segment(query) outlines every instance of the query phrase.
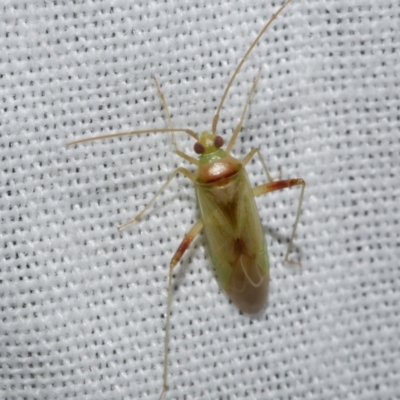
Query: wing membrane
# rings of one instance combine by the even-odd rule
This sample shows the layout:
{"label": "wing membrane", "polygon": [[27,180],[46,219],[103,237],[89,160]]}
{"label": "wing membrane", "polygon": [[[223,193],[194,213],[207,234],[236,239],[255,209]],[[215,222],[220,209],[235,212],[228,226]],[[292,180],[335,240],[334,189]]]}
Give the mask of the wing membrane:
{"label": "wing membrane", "polygon": [[265,237],[262,229],[254,199],[253,193],[245,171],[242,167],[235,175],[211,184],[197,184],[196,188],[203,222],[211,257],[219,280],[222,287],[233,301],[239,306],[236,297],[244,296],[248,291],[255,293],[258,289],[266,292],[267,288],[268,274],[269,269]]}

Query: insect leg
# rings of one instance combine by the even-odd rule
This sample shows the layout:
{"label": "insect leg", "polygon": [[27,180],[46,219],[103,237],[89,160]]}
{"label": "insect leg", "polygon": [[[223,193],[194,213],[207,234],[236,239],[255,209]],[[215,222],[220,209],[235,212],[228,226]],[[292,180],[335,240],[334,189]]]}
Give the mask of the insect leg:
{"label": "insect leg", "polygon": [[[166,101],[165,97],[155,77],[153,76],[154,83],[155,83],[158,94],[158,95],[163,106],[164,112],[165,112],[168,123],[168,128],[173,129],[172,119],[171,118],[167,102]],[[186,160],[195,165],[199,165],[199,163],[197,159],[190,156],[179,150],[177,145],[176,138],[174,132],[171,133],[171,134],[175,153]]]}
{"label": "insect leg", "polygon": [[163,378],[163,385],[159,400],[161,400],[166,392],[168,388],[167,382],[168,372],[168,356],[169,348],[170,318],[172,301],[173,285],[172,286],[173,278],[173,270],[176,265],[179,261],[186,250],[200,231],[202,230],[203,224],[202,219],[196,222],[185,236],[171,260],[169,268],[168,285],[168,289],[167,310],[165,327],[164,350]]}
{"label": "insect leg", "polygon": [[202,229],[203,228],[203,224],[202,220],[198,220],[196,223],[185,236],[175,253],[170,262],[170,267],[171,269],[175,267],[175,266],[180,260],[184,253],[197,235]]}
{"label": "insect leg", "polygon": [[261,68],[260,68],[257,75],[247,96],[247,98],[244,106],[242,112],[239,122],[234,131],[228,143],[226,148],[226,152],[230,153],[242,128],[243,122],[249,106],[250,101],[253,96],[260,77],[261,72]]}
{"label": "insect leg", "polygon": [[297,210],[294,224],[292,229],[292,233],[290,239],[285,256],[284,261],[292,264],[296,264],[300,265],[300,263],[289,259],[289,255],[292,247],[294,238],[297,228],[300,216],[301,210],[301,206],[303,201],[305,188],[306,184],[304,180],[300,178],[295,179],[290,179],[267,183],[253,188],[253,192],[254,196],[257,196],[278,190],[295,186],[301,186],[301,188]]}
{"label": "insect leg", "polygon": [[[243,165],[245,166],[253,157],[256,152],[257,154],[263,167],[264,171],[266,174],[269,181],[272,182],[276,180],[276,179],[272,178],[272,177],[266,164],[258,148],[253,148],[242,160]],[[281,176],[281,174],[279,174],[279,176],[277,179],[280,180]]]}
{"label": "insect leg", "polygon": [[195,177],[193,173],[192,173],[186,169],[181,167],[179,167],[174,171],[168,179],[156,193],[154,196],[139,214],[134,218],[125,223],[118,227],[118,231],[124,229],[128,226],[137,222],[148,209],[152,206],[156,199],[159,195],[168,185],[172,180],[178,173],[182,173],[183,174],[193,182],[195,181]]}

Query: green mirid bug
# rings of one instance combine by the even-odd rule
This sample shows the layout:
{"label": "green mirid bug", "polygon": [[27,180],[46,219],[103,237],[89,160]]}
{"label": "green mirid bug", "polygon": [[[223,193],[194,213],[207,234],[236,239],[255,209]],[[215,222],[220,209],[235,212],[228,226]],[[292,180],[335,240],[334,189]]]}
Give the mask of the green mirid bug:
{"label": "green mirid bug", "polygon": [[[190,129],[173,128],[167,104],[156,79],[155,84],[166,114],[169,125],[168,129],[150,129],[113,134],[81,139],[68,143],[69,146],[86,142],[130,135],[167,132],[171,133],[175,152],[179,156],[197,167],[196,175],[184,167],[177,168],[145,207],[135,218],[120,226],[120,230],[138,221],[141,217],[152,205],[158,196],[178,173],[181,173],[193,182],[199,204],[201,219],[195,223],[183,239],[171,260],[169,268],[167,310],[166,314],[162,389],[159,400],[163,398],[167,390],[170,313],[172,301],[172,285],[174,268],[196,236],[204,230],[211,259],[221,288],[241,312],[251,315],[259,313],[263,308],[267,300],[269,279],[269,264],[267,246],[254,198],[263,194],[295,186],[301,187],[297,211],[285,257],[285,262],[294,263],[289,257],[299,220],[306,182],[301,178],[281,180],[273,180],[257,147],[251,150],[241,161],[230,154],[240,132],[249,103],[256,88],[260,74],[260,70],[250,90],[238,124],[223,151],[223,139],[216,134],[220,113],[230,87],[248,56],[262,36],[276,18],[292,0],[286,0],[265,25],[246,52],[233,73],[222,96],[213,120],[211,132],[202,132],[200,136]],[[256,153],[259,157],[268,180],[267,183],[252,188],[245,169],[246,164],[253,158]],[[174,133],[182,131],[195,139],[194,151],[199,155],[198,160],[178,150]]]}

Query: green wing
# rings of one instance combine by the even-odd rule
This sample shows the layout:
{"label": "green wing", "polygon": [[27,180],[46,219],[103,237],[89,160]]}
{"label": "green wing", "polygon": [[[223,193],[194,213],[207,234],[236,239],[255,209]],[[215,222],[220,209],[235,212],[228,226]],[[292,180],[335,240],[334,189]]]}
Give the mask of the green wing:
{"label": "green wing", "polygon": [[211,257],[220,283],[223,288],[235,303],[234,293],[243,294],[251,287],[253,291],[262,286],[268,279],[269,264],[265,236],[262,229],[252,190],[245,169],[241,168],[235,175],[210,184],[196,184],[196,190],[205,232]]}

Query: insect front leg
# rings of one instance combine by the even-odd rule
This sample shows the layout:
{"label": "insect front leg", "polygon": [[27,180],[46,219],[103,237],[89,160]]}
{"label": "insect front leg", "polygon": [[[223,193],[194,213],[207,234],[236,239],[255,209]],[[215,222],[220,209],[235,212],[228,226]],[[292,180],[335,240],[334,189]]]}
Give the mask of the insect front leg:
{"label": "insect front leg", "polygon": [[156,193],[154,196],[139,214],[134,218],[125,223],[118,227],[118,231],[124,229],[128,226],[133,224],[137,222],[148,209],[152,206],[156,199],[160,194],[168,185],[172,180],[178,173],[182,173],[183,174],[193,182],[195,181],[195,177],[193,173],[182,167],[179,167],[174,171],[168,179]]}
{"label": "insect front leg", "polygon": [[300,216],[301,210],[301,206],[303,201],[305,188],[306,184],[304,180],[300,178],[295,179],[281,180],[260,185],[253,188],[253,192],[254,196],[259,196],[271,192],[295,186],[301,186],[301,188],[297,210],[294,224],[292,229],[292,233],[290,239],[285,256],[284,261],[291,264],[295,264],[300,265],[300,263],[289,259],[289,255],[292,247],[294,238],[297,228]]}
{"label": "insect front leg", "polygon": [[172,283],[173,279],[173,270],[183,255],[186,250],[195,238],[200,232],[203,228],[203,224],[202,219],[196,222],[185,236],[175,253],[170,262],[169,270],[168,283],[168,289],[167,310],[165,327],[164,350],[163,377],[163,384],[161,393],[158,400],[161,400],[166,392],[168,388],[167,382],[168,374],[168,359],[170,331],[170,318],[172,301],[173,287]]}
{"label": "insect front leg", "polygon": [[[171,116],[169,110],[169,108],[164,95],[155,77],[154,76],[152,77],[155,83],[158,95],[163,106],[164,111],[168,122],[168,127],[173,130],[173,126]],[[198,166],[199,164],[198,160],[194,158],[179,150],[177,145],[176,138],[174,132],[171,133],[171,134],[175,153],[182,158],[188,161],[193,164]]]}
{"label": "insect front leg", "polygon": [[242,160],[243,165],[245,166],[253,157],[256,152],[260,160],[265,173],[266,173],[267,177],[270,182],[273,182],[281,179],[281,174],[280,172],[278,178],[272,178],[272,177],[266,164],[258,148],[253,148]]}

